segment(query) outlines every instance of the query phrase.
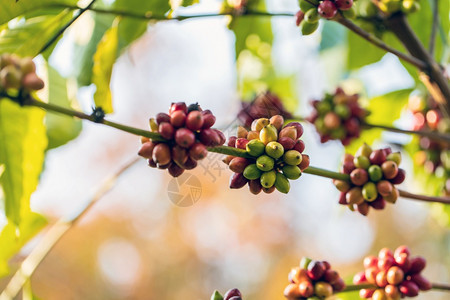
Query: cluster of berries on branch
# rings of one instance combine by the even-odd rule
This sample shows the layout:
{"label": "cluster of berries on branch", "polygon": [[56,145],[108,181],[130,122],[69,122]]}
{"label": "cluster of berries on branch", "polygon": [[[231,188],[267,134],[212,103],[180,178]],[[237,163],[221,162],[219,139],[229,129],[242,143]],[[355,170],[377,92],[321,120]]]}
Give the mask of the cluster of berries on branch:
{"label": "cluster of berries on branch", "polygon": [[43,88],[44,84],[43,80],[38,77],[36,73],[36,67],[31,57],[21,58],[13,54],[4,54],[0,56],[0,92],[8,92],[12,90],[24,92],[29,92],[35,90],[39,90]]}
{"label": "cluster of berries on branch", "polygon": [[147,138],[142,139],[143,144],[138,154],[143,157],[148,159],[148,163],[150,167],[162,169],[168,169],[169,174],[174,177],[178,177],[186,170],[194,169],[197,165],[197,161],[206,157],[208,153],[207,148],[225,144],[226,139],[223,133],[216,129],[211,128],[214,124],[216,120],[215,116],[208,110],[202,110],[198,104],[192,104],[188,106],[183,102],[172,103],[168,114],[164,113],[157,114],[156,119],[150,118],[150,127],[152,132],[157,132],[166,141],[153,141]]}
{"label": "cluster of berries on branch", "polygon": [[316,31],[319,25],[319,21],[320,17],[328,19],[332,19],[340,12],[344,17],[349,18],[353,18],[355,15],[355,11],[353,8],[353,0],[299,0],[300,11],[296,15],[296,23],[300,28],[303,35],[307,35],[311,34]]}
{"label": "cluster of berries on branch", "polygon": [[341,88],[337,88],[334,94],[326,94],[323,100],[315,100],[311,103],[314,109],[312,113],[307,119],[310,123],[314,124],[316,129],[320,135],[321,142],[324,143],[332,139],[341,141],[343,145],[348,145],[354,138],[358,138],[361,130],[361,126],[368,114],[367,110],[363,109],[358,103],[359,96],[357,94],[351,95],[347,95]]}
{"label": "cluster of berries on branch", "polygon": [[240,291],[238,289],[234,288],[227,291],[223,296],[216,290],[211,297],[210,300],[242,300],[242,295]]}
{"label": "cluster of berries on branch", "polygon": [[284,126],[284,118],[280,115],[276,115],[269,119],[263,118],[254,120],[249,131],[242,127],[238,128],[237,136],[229,137],[228,146],[246,150],[248,158],[228,156],[223,160],[234,173],[231,178],[230,183],[230,188],[235,189],[243,188],[247,183],[252,194],[258,195],[262,190],[266,193],[271,193],[276,189],[283,193],[288,193],[290,189],[289,179],[293,180],[298,179],[301,175],[303,170],[309,166],[309,156],[301,153],[305,150],[305,144],[300,138],[303,133],[303,128],[301,124],[297,122],[291,122]]}
{"label": "cluster of berries on branch", "polygon": [[292,268],[288,277],[290,284],[284,289],[284,295],[288,300],[315,299],[324,299],[337,292],[341,291],[345,288],[345,284],[343,280],[335,270],[332,270],[330,264],[326,261],[316,261],[306,257],[302,257],[299,267]]}
{"label": "cluster of berries on branch", "polygon": [[[419,150],[414,153],[413,160],[417,166],[423,166],[423,168],[427,174],[435,174],[438,176],[445,179],[444,191],[447,195],[450,191],[450,143],[442,141],[433,140],[425,136],[419,137]],[[436,131],[448,134],[450,133],[450,121],[446,118],[444,118],[437,103],[430,97],[426,98],[420,95],[414,95],[409,98],[408,108],[413,114],[413,130],[418,131]]]}
{"label": "cluster of berries on branch", "polygon": [[396,300],[405,297],[414,297],[418,295],[420,291],[426,291],[432,288],[431,283],[424,277],[420,274],[426,265],[426,259],[420,256],[411,257],[410,252],[407,246],[400,246],[393,253],[389,248],[384,248],[379,251],[378,257],[372,256],[366,256],[363,263],[365,270],[355,275],[353,280],[354,284],[372,284],[377,288],[360,289],[360,298],[369,298],[373,300],[389,299]]}
{"label": "cluster of berries on branch", "polygon": [[250,128],[252,123],[255,119],[264,118],[270,118],[275,115],[280,115],[287,119],[292,118],[292,114],[287,111],[279,97],[269,91],[258,95],[257,95],[252,102],[242,102],[242,109],[238,114],[238,118],[241,123],[246,128]]}
{"label": "cluster of berries on branch", "polygon": [[341,173],[349,174],[350,178],[349,182],[341,180],[334,180],[333,182],[337,189],[341,192],[340,196],[339,203],[343,205],[347,205],[351,210],[356,210],[363,215],[367,215],[369,211],[370,207],[380,210],[384,208],[387,202],[395,203],[399,195],[399,191],[394,185],[402,183],[405,178],[405,171],[398,167],[401,161],[401,154],[398,152],[392,153],[391,148],[373,150],[367,144],[363,144],[354,156],[350,154],[345,154],[342,167]]}
{"label": "cluster of berries on branch", "polygon": [[383,14],[388,15],[399,12],[408,13],[412,13],[417,11],[420,9],[420,5],[419,0],[374,0],[372,1],[375,5]]}

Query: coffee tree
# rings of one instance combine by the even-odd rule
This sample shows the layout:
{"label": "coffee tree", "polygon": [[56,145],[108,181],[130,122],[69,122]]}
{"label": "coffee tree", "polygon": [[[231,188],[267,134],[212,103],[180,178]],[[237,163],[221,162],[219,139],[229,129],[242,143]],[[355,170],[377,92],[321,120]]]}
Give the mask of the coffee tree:
{"label": "coffee tree", "polygon": [[[0,182],[2,189],[3,211],[7,221],[0,235],[0,274],[6,278],[0,299],[14,299],[23,289],[23,298],[34,298],[30,282],[37,267],[60,238],[110,189],[117,178],[135,163],[142,163],[175,179],[198,167],[212,154],[220,155],[222,167],[230,170],[229,188],[218,184],[213,189],[248,189],[247,198],[257,198],[264,194],[293,193],[292,187],[302,181],[304,173],[330,180],[340,193],[333,201],[363,216],[385,213],[386,206],[409,200],[433,202],[432,209],[445,220],[439,225],[449,227],[450,153],[450,89],[447,70],[449,57],[449,2],[433,0],[286,0],[286,7],[294,8],[289,12],[276,12],[273,1],[256,0],[216,1],[212,13],[192,13],[209,1],[136,1],[11,0],[0,3]],[[115,106],[109,84],[116,61],[154,24],[221,17],[224,27],[235,35],[237,89],[243,105],[228,131],[218,125],[223,115],[198,102],[188,103],[176,100],[166,110],[149,117],[148,128],[139,128],[109,120]],[[122,131],[140,138],[141,146],[136,151],[140,157],[117,171],[82,210],[49,225],[45,216],[32,211],[29,199],[38,186],[49,152],[77,138],[82,129],[80,119]],[[301,258],[299,265],[284,271],[288,278],[287,286],[277,294],[279,298],[295,299],[356,298],[397,299],[422,295],[431,290],[441,290],[444,298],[450,290],[449,279],[444,277],[440,282],[430,281],[422,272],[426,267],[427,253],[411,253],[405,241],[399,241],[394,252],[385,247],[375,256],[364,257],[364,270],[347,279],[339,276],[345,271],[332,267],[327,257]],[[276,35],[270,23],[278,17],[289,19],[301,39],[321,38],[317,52],[333,51],[333,60],[343,63],[327,65],[327,70],[337,73],[340,82],[321,97],[305,99],[297,94],[294,76],[280,73],[271,52]],[[356,71],[380,61],[387,54],[396,58],[405,73],[412,77],[410,87],[372,98],[361,88],[356,92],[349,79],[358,76]],[[316,167],[318,159],[307,148],[312,137],[324,144],[337,143],[345,150],[339,169]],[[69,83],[79,89],[90,85],[95,86],[91,110],[83,110],[67,96]],[[54,66],[54,60],[65,56],[58,48],[68,44],[76,49],[72,75],[64,78]],[[246,300],[246,291],[230,287],[226,292],[212,291],[211,299]],[[70,35],[82,22],[90,22],[90,32],[86,32],[84,41],[70,40]],[[26,244],[36,236],[42,236],[38,244],[29,244],[34,250],[22,261],[17,262]],[[410,178],[420,182],[422,193],[408,191],[401,183]],[[410,138],[390,141],[384,139],[386,131]],[[311,107],[297,109],[300,99],[307,100]],[[317,132],[307,131],[305,127],[314,127]],[[448,257],[441,264],[448,266]]]}

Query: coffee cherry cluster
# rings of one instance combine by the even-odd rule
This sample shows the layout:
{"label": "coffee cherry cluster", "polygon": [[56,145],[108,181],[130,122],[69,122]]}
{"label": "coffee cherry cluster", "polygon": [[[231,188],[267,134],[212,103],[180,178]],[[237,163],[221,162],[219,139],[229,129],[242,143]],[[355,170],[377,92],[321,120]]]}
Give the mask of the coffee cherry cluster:
{"label": "coffee cherry cluster", "polygon": [[290,284],[284,289],[284,295],[288,300],[311,299],[324,299],[337,292],[341,291],[345,288],[345,284],[343,280],[335,270],[332,270],[330,264],[326,261],[315,261],[303,256],[300,262],[300,266],[291,269],[288,277]]}
{"label": "coffee cherry cluster", "polygon": [[243,188],[247,183],[252,194],[258,195],[262,190],[266,193],[271,193],[276,189],[283,193],[288,193],[290,189],[289,179],[293,180],[298,179],[301,175],[303,170],[309,166],[309,156],[301,153],[305,150],[305,144],[300,138],[303,133],[303,128],[301,124],[296,122],[292,122],[284,126],[284,118],[280,115],[276,115],[269,119],[263,118],[254,120],[249,131],[242,127],[238,128],[237,136],[233,136],[229,138],[228,146],[246,150],[250,158],[227,156],[223,161],[228,164],[231,171],[235,172],[230,181],[230,188],[235,189]]}
{"label": "coffee cherry cluster", "polygon": [[397,166],[401,163],[401,155],[399,152],[393,153],[390,148],[380,149],[372,151],[371,147],[365,144],[358,149],[355,156],[347,154],[344,157],[341,173],[350,174],[350,182],[338,180],[333,181],[337,189],[341,192],[340,196],[339,203],[343,205],[347,205],[352,210],[356,210],[363,215],[367,215],[371,206],[372,207],[379,210],[385,208],[386,202],[395,203],[399,196],[399,192],[394,185],[402,183],[405,178],[405,171]]}
{"label": "coffee cherry cluster", "polygon": [[350,18],[355,17],[355,12],[353,8],[353,0],[299,0],[300,11],[296,15],[296,23],[300,28],[303,35],[308,35],[313,33],[318,28],[319,24],[318,22],[321,17],[328,19],[332,19],[340,11],[345,17]]}
{"label": "coffee cherry cluster", "polygon": [[0,56],[0,91],[7,91],[12,89],[17,90],[21,90],[27,92],[35,90],[39,90],[43,88],[44,84],[43,80],[38,77],[36,73],[36,67],[31,57],[21,58],[13,54],[4,54]]}
{"label": "coffee cherry cluster", "polygon": [[386,15],[390,15],[397,12],[412,13],[417,11],[420,9],[420,5],[419,0],[373,0],[373,3]]}
{"label": "coffee cherry cluster", "polygon": [[320,135],[321,142],[324,143],[332,139],[339,140],[341,141],[343,145],[348,145],[352,139],[359,137],[362,123],[368,114],[366,110],[360,107],[358,103],[358,94],[348,95],[340,88],[337,88],[334,94],[326,94],[323,100],[315,100],[311,103],[314,109],[313,113],[306,119],[310,122],[315,125],[316,129]]}
{"label": "coffee cherry cluster", "polygon": [[242,300],[242,296],[240,291],[238,289],[234,288],[227,291],[223,297],[217,290],[213,293],[213,294],[210,299],[213,300]]}
{"label": "coffee cherry cluster", "polygon": [[407,246],[401,246],[396,249],[394,253],[389,248],[384,248],[379,251],[378,257],[372,256],[366,256],[363,263],[365,270],[355,275],[353,280],[354,284],[365,284],[369,283],[378,287],[375,289],[360,289],[360,298],[370,298],[374,300],[388,299],[397,300],[404,297],[414,297],[418,295],[420,291],[426,291],[431,289],[431,283],[419,273],[426,267],[426,260],[420,256],[410,256],[410,251]]}
{"label": "coffee cherry cluster", "polygon": [[[413,158],[414,163],[418,166],[422,166],[426,173],[431,174],[435,174],[446,179],[444,187],[444,191],[447,195],[450,190],[450,144],[445,142],[433,140],[423,136],[419,138],[419,151],[415,152]],[[419,95],[414,95],[409,98],[408,108],[413,114],[414,121],[413,126],[413,130],[437,131],[443,133],[450,133],[450,123],[448,119],[443,117],[437,103],[430,97],[426,99]]]}
{"label": "coffee cherry cluster", "polygon": [[283,105],[282,101],[274,94],[268,91],[268,92],[259,95],[251,102],[242,102],[242,108],[238,115],[238,119],[245,128],[250,128],[252,123],[255,119],[264,118],[270,118],[275,115],[280,115],[287,119],[292,118],[292,114],[287,111]]}
{"label": "coffee cherry cluster", "polygon": [[168,169],[169,174],[174,177],[178,177],[186,170],[194,169],[197,165],[197,161],[206,157],[208,152],[206,147],[212,147],[224,144],[226,139],[222,132],[216,129],[210,128],[214,125],[216,118],[209,110],[202,110],[198,104],[192,104],[188,106],[183,102],[172,103],[168,114],[164,113],[157,114],[156,119],[150,118],[150,125],[151,131],[159,133],[166,141],[160,142],[145,138],[142,139],[143,144],[138,154],[143,157],[148,159],[148,163],[150,167],[162,169]]}

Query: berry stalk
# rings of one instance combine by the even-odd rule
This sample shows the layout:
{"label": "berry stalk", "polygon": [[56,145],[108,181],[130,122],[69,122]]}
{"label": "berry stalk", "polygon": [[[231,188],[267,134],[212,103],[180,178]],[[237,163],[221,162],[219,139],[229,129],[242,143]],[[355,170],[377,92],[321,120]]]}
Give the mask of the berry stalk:
{"label": "berry stalk", "polygon": [[302,172],[332,179],[340,180],[348,182],[350,181],[350,176],[347,174],[340,173],[327,170],[311,166],[310,166]]}
{"label": "berry stalk", "polygon": [[421,195],[414,194],[406,191],[402,190],[399,189],[400,196],[402,197],[411,199],[416,200],[428,202],[434,202],[446,204],[450,204],[450,198],[446,197],[436,197]]}

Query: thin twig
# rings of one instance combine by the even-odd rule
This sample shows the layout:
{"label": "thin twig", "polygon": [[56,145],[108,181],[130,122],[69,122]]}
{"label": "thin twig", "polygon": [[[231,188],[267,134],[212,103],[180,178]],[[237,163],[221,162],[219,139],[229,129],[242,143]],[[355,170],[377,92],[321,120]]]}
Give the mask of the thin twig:
{"label": "thin twig", "polygon": [[75,214],[68,218],[64,217],[60,218],[48,231],[26,259],[22,263],[20,267],[13,276],[0,296],[0,300],[10,300],[16,297],[26,282],[32,275],[38,266],[54,247],[57,243],[77,222],[81,218],[86,214],[93,205],[113,188],[117,180],[122,174],[133,166],[137,162],[141,160],[136,158],[127,163],[110,177],[106,179],[88,203]]}
{"label": "thin twig", "polygon": [[378,38],[374,35],[367,32],[358,26],[348,19],[345,18],[340,15],[338,15],[334,20],[371,43],[380,48],[386,51],[395,55],[401,59],[415,66],[420,69],[424,69],[428,66],[425,62],[415,57],[406,54],[401,52],[396,49],[391,47]]}
{"label": "thin twig", "polygon": [[[367,284],[348,285],[341,291],[337,293],[344,293],[349,292],[358,291],[362,289],[375,289],[380,288],[375,285],[367,283]],[[450,291],[450,285],[448,284],[432,283],[432,289],[435,290],[441,290]]]}
{"label": "thin twig", "polygon": [[93,0],[84,8],[77,7],[79,10],[72,19],[61,28],[40,50],[39,53],[41,53],[48,49],[73,23],[85,12],[90,9],[90,7],[94,4],[96,0]]}
{"label": "thin twig", "polygon": [[411,199],[416,200],[428,202],[434,202],[446,204],[450,204],[450,198],[448,197],[437,197],[421,195],[414,194],[406,191],[402,190],[399,189],[400,196],[402,197]]}
{"label": "thin twig", "polygon": [[432,289],[439,290],[441,290],[450,291],[450,284],[434,283],[432,283]]}
{"label": "thin twig", "polygon": [[382,129],[388,131],[405,134],[410,134],[422,136],[427,137],[433,140],[448,142],[450,142],[450,135],[438,132],[430,131],[426,131],[420,130],[422,131],[406,130],[393,127],[375,124],[367,123],[366,122],[360,125],[364,128],[375,128]]}
{"label": "thin twig", "polygon": [[439,1],[438,0],[434,0],[433,3],[434,4],[433,9],[433,19],[430,37],[429,44],[429,52],[431,56],[434,56],[435,45],[437,32],[438,28],[439,20],[439,4],[438,6]]}

